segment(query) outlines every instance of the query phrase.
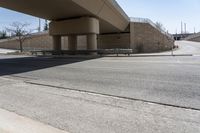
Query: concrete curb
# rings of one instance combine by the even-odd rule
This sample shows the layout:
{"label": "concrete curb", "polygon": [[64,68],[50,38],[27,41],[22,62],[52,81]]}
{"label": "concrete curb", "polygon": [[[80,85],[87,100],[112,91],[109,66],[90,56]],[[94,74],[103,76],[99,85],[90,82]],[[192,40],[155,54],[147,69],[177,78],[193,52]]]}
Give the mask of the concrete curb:
{"label": "concrete curb", "polygon": [[88,59],[92,59],[106,57],[163,57],[167,56],[165,57],[169,56],[168,57],[172,56],[170,57],[181,56],[193,56],[193,54],[181,54],[167,55],[169,54],[165,55],[158,55],[160,54],[156,55],[158,54],[153,55],[149,54],[139,55],[134,55],[134,54],[129,56],[123,55],[117,55],[119,56],[115,55],[107,55],[99,56],[101,55],[93,56],[86,56],[82,55],[78,56],[67,56],[69,55],[63,56],[38,56],[41,57],[46,57],[61,58],[79,58]]}
{"label": "concrete curb", "polygon": [[[171,57],[180,56],[195,56],[192,54],[173,54],[175,55],[167,54],[130,54],[130,56],[121,54],[118,55],[112,54],[108,55],[45,55],[47,56],[43,55],[33,56],[31,57],[45,57],[49,58],[47,57],[52,58],[75,58],[88,59],[92,59],[106,57],[162,57],[169,56],[167,57],[173,56]],[[13,55],[11,54],[4,54],[0,53],[0,55]],[[29,56],[31,55],[26,55]]]}
{"label": "concrete curb", "polygon": [[171,57],[176,56],[193,56],[193,54],[177,54],[171,55],[168,54],[164,55],[134,55],[130,57],[157,57],[161,56],[159,57],[166,56],[173,56]]}

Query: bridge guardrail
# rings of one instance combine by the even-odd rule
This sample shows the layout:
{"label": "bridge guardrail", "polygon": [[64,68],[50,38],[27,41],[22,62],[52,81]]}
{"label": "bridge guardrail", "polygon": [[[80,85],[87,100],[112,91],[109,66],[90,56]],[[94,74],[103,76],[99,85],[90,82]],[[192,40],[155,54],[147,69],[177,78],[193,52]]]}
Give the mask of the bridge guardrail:
{"label": "bridge guardrail", "polygon": [[97,50],[78,50],[74,51],[68,50],[57,51],[49,50],[45,50],[31,51],[31,54],[34,55],[38,56],[39,55],[68,55],[81,54],[86,55],[92,53],[98,53],[99,55],[103,55],[116,54],[118,56],[120,55],[118,54],[122,54],[130,56],[132,53],[133,55],[133,49],[101,49]]}

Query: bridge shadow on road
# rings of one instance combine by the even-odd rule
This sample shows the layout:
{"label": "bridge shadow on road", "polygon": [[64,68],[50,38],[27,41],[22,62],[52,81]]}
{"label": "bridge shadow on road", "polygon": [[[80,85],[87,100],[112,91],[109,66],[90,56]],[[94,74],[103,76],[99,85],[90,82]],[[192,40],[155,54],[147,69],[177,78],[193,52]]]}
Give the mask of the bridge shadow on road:
{"label": "bridge shadow on road", "polygon": [[76,63],[99,58],[101,57],[89,57],[85,58],[77,57],[15,57],[13,58],[5,58],[1,59],[0,57],[0,76],[4,76],[8,75],[17,74],[34,71],[57,66],[63,65]]}

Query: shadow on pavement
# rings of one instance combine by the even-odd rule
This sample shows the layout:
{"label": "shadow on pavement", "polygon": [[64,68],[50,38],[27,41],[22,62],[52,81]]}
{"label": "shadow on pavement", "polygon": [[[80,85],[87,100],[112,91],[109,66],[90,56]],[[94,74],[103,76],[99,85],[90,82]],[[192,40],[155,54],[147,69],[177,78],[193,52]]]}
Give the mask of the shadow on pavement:
{"label": "shadow on pavement", "polygon": [[76,63],[85,61],[99,58],[101,57],[89,57],[85,58],[75,57],[53,57],[55,58],[51,57],[15,57],[13,58],[6,58],[0,59],[0,76],[2,76],[16,74],[33,71],[48,68],[63,65]]}

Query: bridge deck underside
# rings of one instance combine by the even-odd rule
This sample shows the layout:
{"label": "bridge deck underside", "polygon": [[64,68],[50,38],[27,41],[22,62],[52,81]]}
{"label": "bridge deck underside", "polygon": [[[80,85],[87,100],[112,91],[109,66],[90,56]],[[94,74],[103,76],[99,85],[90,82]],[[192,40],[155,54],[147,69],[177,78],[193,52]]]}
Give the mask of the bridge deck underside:
{"label": "bridge deck underside", "polygon": [[114,32],[118,32],[123,31],[128,27],[129,21],[128,17],[124,13],[118,5],[116,5],[115,1],[111,0],[105,0],[107,1],[101,0],[51,0],[29,0],[27,3],[27,0],[1,0],[0,2],[0,6],[6,8],[16,11],[28,14],[34,16],[50,20],[60,20],[69,19],[87,16],[99,18],[100,22],[100,32],[103,33]]}

